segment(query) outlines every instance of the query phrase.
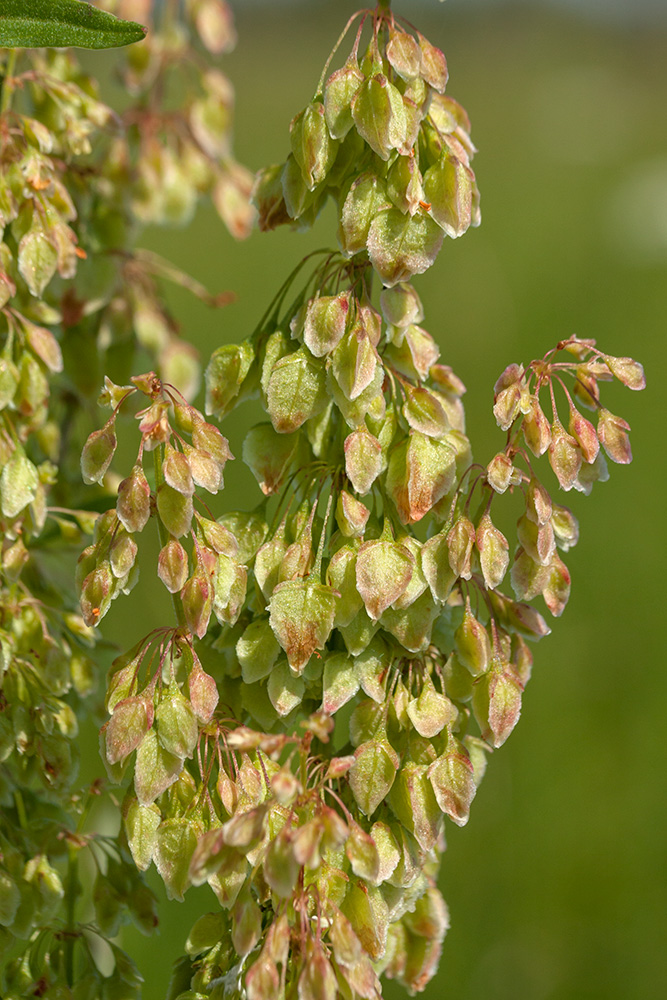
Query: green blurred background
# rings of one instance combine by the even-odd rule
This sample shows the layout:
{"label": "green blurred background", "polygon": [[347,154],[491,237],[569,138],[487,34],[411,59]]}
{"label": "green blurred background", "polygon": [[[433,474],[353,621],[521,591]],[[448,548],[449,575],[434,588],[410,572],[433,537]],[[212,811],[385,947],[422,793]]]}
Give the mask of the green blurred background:
{"label": "green blurred background", "polygon": [[[631,354],[645,363],[649,387],[643,395],[605,385],[608,407],[630,420],[636,457],[631,468],[613,467],[610,483],[596,486],[591,497],[562,496],[580,518],[583,539],[567,560],[574,578],[570,606],[550,637],[535,649],[535,670],[524,698],[523,716],[509,743],[493,756],[466,829],[451,828],[440,881],[453,918],[439,972],[424,997],[469,1000],[638,1000],[667,996],[666,759],[667,676],[661,615],[665,553],[664,450],[667,283],[667,23],[664,4],[612,3],[578,2],[518,4],[395,0],[394,10],[411,18],[447,55],[450,71],[449,93],[463,103],[472,119],[484,224],[457,242],[447,241],[433,270],[415,282],[427,308],[425,325],[440,343],[444,358],[467,384],[468,427],[476,457],[486,462],[504,441],[491,416],[493,382],[509,361],[529,361],[569,334],[595,338],[609,354]],[[237,90],[236,152],[252,169],[285,158],[289,120],[310,99],[329,50],[355,6],[352,2],[252,3],[236,3],[239,47],[220,63]],[[214,291],[233,289],[238,301],[217,314],[177,292],[170,297],[185,334],[206,358],[214,346],[248,336],[272,293],[303,254],[333,242],[333,212],[325,211],[313,233],[256,233],[243,245],[234,244],[208,206],[186,231],[147,233],[143,242],[191,271]],[[217,904],[206,887],[162,908],[159,937],[123,937],[146,977],[145,1000],[163,1000],[170,968],[197,914]],[[106,632],[126,648],[152,626],[169,620],[169,608],[146,574],[133,601],[114,605]],[[225,504],[250,507],[258,493],[239,461],[230,468]],[[226,426],[235,455],[257,412],[247,405]],[[387,998],[403,994],[388,983]]]}

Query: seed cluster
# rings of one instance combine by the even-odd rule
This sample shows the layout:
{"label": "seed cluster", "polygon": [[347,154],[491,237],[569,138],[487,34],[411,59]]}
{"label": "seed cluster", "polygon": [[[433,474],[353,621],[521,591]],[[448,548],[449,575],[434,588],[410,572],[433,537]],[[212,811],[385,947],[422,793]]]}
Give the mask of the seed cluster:
{"label": "seed cluster", "polygon": [[[105,369],[121,384],[137,369],[137,352],[191,398],[201,379],[196,351],[181,339],[161,294],[163,280],[174,280],[212,304],[222,304],[192,279],[135,246],[140,224],[184,221],[187,213],[174,203],[181,181],[169,174],[175,154],[189,156],[189,214],[202,194],[210,196],[235,236],[246,234],[254,213],[248,201],[250,175],[235,163],[230,149],[231,91],[221,73],[200,74],[207,53],[225,52],[234,41],[228,7],[219,0],[197,0],[181,18],[130,53],[124,72],[131,103],[119,116],[100,100],[98,87],[70,51],[2,49],[0,81],[0,950],[0,994],[8,1000],[29,996],[68,998],[139,997],[142,980],[135,965],[113,939],[129,919],[147,934],[157,925],[156,901],[121,839],[88,831],[88,811],[106,791],[101,781],[81,792],[77,785],[79,726],[95,716],[100,669],[109,659],[93,628],[114,594],[132,588],[137,532],[148,490],[137,469],[120,491],[117,515],[98,517],[100,504],[81,483],[78,458]],[[112,26],[121,42],[128,29],[85,4],[40,2],[3,5],[0,44],[99,44],[94,33]],[[222,435],[200,418],[201,428],[186,431],[196,483],[221,486]],[[76,557],[93,531],[101,568],[81,614],[73,579]],[[113,420],[85,451],[89,470],[113,444]],[[115,966],[103,976],[94,955],[98,938],[108,939]],[[189,78],[182,105],[164,103],[165,83]],[[109,0],[117,14],[139,14],[138,0]],[[142,0],[141,19],[150,23],[153,4]],[[163,426],[154,410],[153,441]],[[110,476],[99,495],[117,490]],[[81,32],[72,34],[72,19],[83,19]],[[160,498],[160,507],[175,509],[178,503]],[[187,415],[189,404],[179,395],[180,412]],[[77,866],[80,854],[87,856],[87,868]]]}
{"label": "seed cluster", "polygon": [[[173,595],[178,626],[158,630],[114,662],[109,678],[102,748],[112,780],[132,779],[123,806],[128,846],[140,870],[154,862],[172,898],[208,882],[220,907],[194,924],[175,978],[179,1000],[201,997],[379,998],[382,973],[419,992],[435,972],[449,918],[436,881],[445,842],[445,818],[464,826],[490,751],[504,743],[517,722],[533,659],[529,644],[551,631],[541,613],[528,602],[541,595],[552,616],[563,613],[571,581],[561,555],[578,542],[578,523],[539,480],[533,465],[546,452],[560,489],[587,492],[608,474],[602,451],[615,462],[629,462],[628,425],[600,405],[599,382],[614,378],[634,390],[645,385],[640,364],[600,353],[593,342],[571,337],[528,366],[510,365],[495,384],[494,414],[507,443],[486,465],[474,463],[465,431],[462,384],[423,325],[423,306],[409,279],[432,265],[445,236],[456,237],[479,220],[467,117],[444,93],[447,76],[443,54],[382,9],[364,13],[351,55],[291,125],[292,150],[285,164],[260,173],[255,192],[261,227],[311,223],[329,194],[338,206],[340,253],[317,254],[304,282],[302,264],[286,281],[250,338],[215,351],[206,371],[206,414],[221,420],[246,398],[258,397],[267,419],[250,429],[242,453],[264,497],[253,511],[200,516],[197,486],[216,493],[229,449],[205,418],[152,375],[133,380],[152,400],[139,416],[142,441],[135,469],[120,485],[116,508],[101,517],[95,544],[82,557],[82,610],[92,625],[131,577],[138,534],[155,513],[162,537],[158,574]],[[81,467],[88,482],[104,479],[115,447],[114,417],[129,388],[108,384],[104,396],[115,414],[86,444]],[[514,543],[501,531],[503,495],[522,504]],[[364,57],[358,56],[365,21],[372,36]],[[155,472],[143,472],[140,458],[152,449]],[[597,430],[575,404],[598,413]],[[569,414],[566,430],[557,411],[564,398]]]}

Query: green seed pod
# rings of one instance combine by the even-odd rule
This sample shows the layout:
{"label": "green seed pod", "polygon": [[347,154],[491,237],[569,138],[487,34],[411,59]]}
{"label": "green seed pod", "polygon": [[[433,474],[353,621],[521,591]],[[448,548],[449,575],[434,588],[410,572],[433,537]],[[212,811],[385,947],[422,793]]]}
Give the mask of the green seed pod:
{"label": "green seed pod", "polygon": [[491,658],[491,644],[486,630],[472,613],[468,599],[465,607],[463,619],[454,636],[458,659],[470,672],[475,677],[487,671]]}
{"label": "green seed pod", "polygon": [[193,515],[193,505],[192,496],[185,495],[175,489],[167,483],[162,483],[157,492],[156,499],[158,515],[168,532],[178,538],[188,533],[190,529]]}
{"label": "green seed pod", "polygon": [[566,432],[560,421],[556,419],[552,424],[551,433],[551,441],[549,447],[549,461],[562,489],[570,490],[574,485],[581,467],[583,458],[581,450],[576,439]]}
{"label": "green seed pod", "polygon": [[290,470],[299,442],[299,434],[278,434],[270,423],[261,423],[252,428],[246,435],[243,445],[243,459],[253,473],[265,495],[271,495],[281,488]]}
{"label": "green seed pod", "polygon": [[600,442],[609,458],[613,461],[620,464],[629,464],[632,459],[632,452],[628,435],[630,428],[629,424],[621,418],[611,413],[606,408],[601,408],[599,412],[598,427],[597,432]]}
{"label": "green seed pod", "polygon": [[510,665],[495,659],[489,671],[478,678],[475,684],[473,694],[473,711],[480,728],[482,737],[497,748],[505,742],[518,720],[521,708],[522,685],[514,669]]}
{"label": "green seed pod", "polygon": [[214,415],[220,419],[231,410],[250,369],[255,356],[254,349],[250,341],[245,341],[240,345],[225,345],[214,352],[205,371],[206,397],[206,413]]}
{"label": "green seed pod", "polygon": [[380,73],[362,82],[351,103],[353,121],[359,134],[383,160],[387,161],[392,150],[399,149],[404,145],[406,136],[406,115],[402,96],[397,88]]}
{"label": "green seed pod", "polygon": [[370,515],[369,509],[359,500],[343,489],[339,494],[335,510],[336,522],[343,537],[363,537]]}
{"label": "green seed pod", "polygon": [[334,590],[310,578],[305,580],[289,580],[279,584],[272,593],[269,605],[271,627],[278,641],[288,657],[289,665],[295,674],[301,672],[314,652],[323,649],[333,627],[336,599]]}
{"label": "green seed pod", "polygon": [[455,453],[447,443],[431,438],[417,431],[413,431],[407,441],[394,450],[390,458],[387,473],[386,488],[394,503],[403,524],[410,524],[421,520],[441,498],[449,494],[455,484],[456,474]]}
{"label": "green seed pod", "polygon": [[445,751],[429,768],[427,774],[434,791],[440,809],[459,826],[463,826],[468,822],[470,806],[476,792],[472,762],[465,747],[449,733]]}
{"label": "green seed pod", "polygon": [[129,477],[123,480],[118,487],[118,497],[116,508],[119,520],[125,529],[130,533],[142,531],[150,516],[150,488],[141,465],[135,465]]}
{"label": "green seed pod", "polygon": [[485,513],[479,523],[476,533],[476,545],[479,555],[482,571],[487,589],[492,590],[499,586],[505,575],[509,562],[509,545],[506,538],[493,524],[489,515]]}
{"label": "green seed pod", "polygon": [[390,287],[398,283],[407,281],[416,274],[421,274],[433,264],[441,248],[444,236],[442,229],[422,208],[412,216],[403,214],[399,209],[392,208],[375,214],[368,231],[367,246],[370,259],[384,285]]}
{"label": "green seed pod", "polygon": [[355,761],[348,773],[349,784],[356,802],[364,815],[370,818],[387,795],[394,784],[399,767],[399,757],[386,738],[379,737],[360,745],[355,752]]}
{"label": "green seed pod", "polygon": [[345,464],[345,472],[355,491],[361,495],[367,495],[373,484],[382,471],[382,450],[380,442],[364,428],[360,428],[349,435],[344,441]]}
{"label": "green seed pod", "polygon": [[280,433],[291,433],[299,428],[303,423],[323,410],[328,401],[326,391],[326,374],[323,365],[313,357],[307,349],[302,347],[295,352],[277,361],[273,368],[267,387],[267,401],[268,411],[275,430]]}
{"label": "green seed pod", "polygon": [[401,596],[409,585],[414,570],[414,557],[408,549],[399,543],[387,540],[366,541],[359,549],[356,561],[356,584],[369,616],[374,620],[379,619],[383,612]]}
{"label": "green seed pod", "polygon": [[366,250],[371,224],[378,214],[390,208],[391,203],[384,181],[372,171],[368,171],[354,178],[343,202],[339,218],[338,239],[343,253],[349,257]]}
{"label": "green seed pod", "polygon": [[345,137],[354,124],[351,109],[351,104],[364,80],[364,76],[355,61],[349,59],[345,65],[330,76],[325,85],[323,95],[325,118],[330,135],[335,139],[341,139]]}
{"label": "green seed pod", "polygon": [[346,328],[350,305],[350,292],[346,291],[336,296],[322,296],[309,300],[306,310],[303,334],[304,343],[315,357],[321,357],[334,350],[342,338]]}
{"label": "green seed pod", "polygon": [[306,107],[307,108],[294,118],[290,126],[290,136],[292,152],[301,172],[307,187],[311,191],[324,180],[336,157],[337,143],[331,136],[325,120],[325,106],[317,100]]}
{"label": "green seed pod", "polygon": [[81,467],[83,482],[89,485],[93,483],[101,483],[109,467],[117,446],[117,441],[112,423],[99,430],[94,431],[90,434],[83,448],[81,459]]}

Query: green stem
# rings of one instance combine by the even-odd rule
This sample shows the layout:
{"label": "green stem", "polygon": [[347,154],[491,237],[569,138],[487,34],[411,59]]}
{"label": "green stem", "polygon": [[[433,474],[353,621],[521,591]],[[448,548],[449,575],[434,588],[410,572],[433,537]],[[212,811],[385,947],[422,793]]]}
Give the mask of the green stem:
{"label": "green stem", "polygon": [[[153,452],[154,461],[155,481],[156,494],[159,489],[165,482],[162,469],[162,464],[163,446],[158,446]],[[178,625],[180,627],[187,630],[187,625],[183,608],[177,594],[171,594],[172,602]],[[162,548],[167,545],[170,539],[170,535],[160,518],[158,513],[157,518],[160,543]]]}
{"label": "green stem", "polygon": [[71,988],[74,984],[74,948],[76,937],[76,902],[79,891],[78,868],[78,848],[70,844],[68,854],[68,863],[66,883],[66,932],[64,944],[64,958],[66,982]]}
{"label": "green stem", "polygon": [[10,107],[12,94],[14,89],[14,84],[13,77],[15,72],[18,50],[12,47],[8,52],[7,60],[5,66],[5,73],[2,85],[2,94],[0,102],[0,114],[6,113]]}
{"label": "green stem", "polygon": [[21,792],[17,788],[14,792],[14,799],[19,821],[20,828],[23,830],[27,830],[28,824],[27,816],[25,806]]}

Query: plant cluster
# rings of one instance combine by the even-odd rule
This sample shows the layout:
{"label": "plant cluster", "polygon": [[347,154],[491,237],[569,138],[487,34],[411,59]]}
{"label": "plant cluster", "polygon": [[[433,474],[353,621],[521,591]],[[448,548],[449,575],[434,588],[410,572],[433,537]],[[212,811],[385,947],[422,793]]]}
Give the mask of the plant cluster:
{"label": "plant cluster", "polygon": [[[202,70],[208,54],[224,52],[235,42],[229,11],[224,3],[190,5],[187,20],[177,18],[143,3],[140,15],[154,30],[128,57],[120,73],[133,103],[117,113],[100,99],[99,86],[70,51],[39,48],[26,52],[16,46],[115,46],[143,37],[144,30],[74,0],[5,3],[0,14],[0,42],[4,57],[0,119],[0,652],[0,941],[3,963],[0,991],[4,997],[48,996],[85,998],[138,996],[141,978],[134,964],[113,939],[128,918],[147,934],[157,924],[154,895],[143,882],[123,841],[87,830],[91,809],[105,792],[102,781],[83,791],[76,786],[79,725],[94,715],[99,671],[106,653],[79,610],[73,570],[83,539],[102,523],[82,488],[77,454],[93,423],[94,403],[105,370],[121,380],[147,358],[188,395],[196,393],[200,378],[196,350],[182,338],[160,292],[164,279],[175,280],[213,304],[218,304],[197,282],[135,245],[142,225],[186,222],[200,197],[208,194],[236,237],[247,234],[254,214],[247,201],[251,176],[232,159],[230,135],[233,96],[230,85],[217,69]],[[109,941],[113,957],[110,976],[99,972],[99,941]],[[137,4],[107,4],[126,14],[137,13]],[[129,557],[116,546],[114,570]],[[137,574],[121,579],[128,593]]]}
{"label": "plant cluster", "polygon": [[[571,578],[562,557],[578,540],[577,521],[540,480],[536,460],[546,455],[560,489],[587,492],[607,475],[606,460],[629,463],[628,425],[601,405],[599,384],[615,378],[633,390],[645,385],[640,364],[601,353],[592,341],[570,337],[527,366],[511,364],[495,383],[494,414],[506,441],[486,465],[474,462],[465,429],[462,382],[441,358],[411,279],[432,266],[443,244],[481,221],[468,116],[446,92],[447,66],[442,53],[383,3],[352,18],[326,65],[312,102],[292,120],[288,159],[259,173],[253,193],[261,229],[310,226],[329,195],[337,206],[339,250],[311,255],[290,274],[248,340],[216,349],[206,369],[205,415],[192,402],[196,373],[160,301],[154,277],[174,274],[168,265],[132,248],[137,221],[186,221],[199,194],[208,191],[234,234],[243,235],[251,222],[246,175],[228,158],[228,93],[210,69],[199,79],[204,91],[183,112],[159,111],[160,75],[183,70],[184,29],[177,20],[129,52],[124,76],[140,96],[104,155],[66,145],[71,113],[58,130],[39,103],[57,78],[85,109],[76,119],[106,130],[111,119],[66,55],[34,57],[28,82],[37,97],[32,117],[4,109],[3,155],[15,173],[7,225],[2,499],[6,539],[3,549],[3,796],[13,830],[3,831],[2,922],[27,943],[6,980],[7,995],[138,996],[138,974],[116,945],[115,985],[102,984],[90,953],[89,930],[75,922],[77,851],[104,841],[64,815],[81,808],[69,793],[78,705],[95,685],[94,631],[115,598],[130,591],[138,574],[139,537],[154,519],[161,540],[156,574],[171,595],[175,619],[115,658],[108,673],[101,747],[110,782],[124,787],[122,830],[95,882],[97,931],[113,937],[126,913],[145,928],[153,919],[152,901],[138,873],[155,864],[172,899],[207,882],[219,904],[191,929],[169,991],[172,1000],[380,998],[382,974],[419,992],[436,970],[449,917],[436,881],[445,843],[445,818],[464,826],[490,751],[502,745],[516,725],[532,664],[530,644],[550,631],[533,598],[558,617],[567,603]],[[98,485],[97,500],[55,477],[67,465],[53,414],[84,399],[73,356],[58,394],[50,393],[47,372],[59,373],[69,344],[106,350],[102,404],[112,413],[82,446],[83,482]],[[267,416],[245,436],[243,456],[262,495],[252,511],[212,512],[231,451],[216,422],[254,396]],[[67,542],[93,530],[75,571],[81,615],[48,582],[39,550],[51,521]],[[195,0],[185,6],[209,51],[224,50],[231,31],[224,4]],[[111,469],[126,409],[138,422],[137,458],[121,480]],[[25,802],[46,811],[41,839],[26,856]],[[131,377],[135,335],[157,369]],[[330,73],[330,61],[352,27],[355,41],[343,67]],[[49,508],[51,491],[62,488],[82,509]],[[70,853],[68,887],[58,873],[56,840]],[[60,931],[47,926],[65,894],[69,911]],[[109,236],[108,210],[125,223],[118,243]],[[71,992],[75,968],[88,978],[88,992]],[[26,904],[44,884],[52,888],[46,902]],[[520,510],[514,533],[499,530]]]}

